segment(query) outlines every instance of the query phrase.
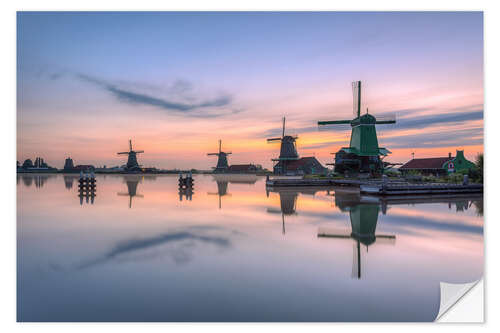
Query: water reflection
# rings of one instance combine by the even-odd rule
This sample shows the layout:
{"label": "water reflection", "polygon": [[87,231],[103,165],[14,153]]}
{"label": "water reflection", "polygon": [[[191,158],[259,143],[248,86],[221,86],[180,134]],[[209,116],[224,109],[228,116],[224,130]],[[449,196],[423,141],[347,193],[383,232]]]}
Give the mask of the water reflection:
{"label": "water reflection", "polygon": [[323,228],[318,230],[318,237],[324,237],[342,239],[351,239],[354,241],[353,248],[352,276],[361,279],[361,244],[365,246],[367,253],[369,248],[374,242],[395,245],[396,235],[390,235],[376,234],[376,229],[380,208],[379,204],[364,204],[358,203],[349,205],[348,203],[352,201],[353,195],[347,195],[345,200],[339,199],[343,197],[339,194],[334,197],[343,203],[343,211],[348,211],[351,225],[351,231],[337,231]]}
{"label": "water reflection", "polygon": [[[132,199],[133,197],[144,198],[143,194],[138,194],[137,191],[138,184],[140,183],[143,178],[144,177],[132,175],[128,175],[124,176],[124,182],[125,182],[127,186],[127,192],[118,192],[117,195],[120,196],[128,196],[129,198],[129,208],[132,208]],[[148,180],[154,180],[154,178],[148,176]]]}
{"label": "water reflection", "polygon": [[[456,212],[465,212],[474,206],[477,216],[483,216],[483,198],[482,194],[468,194],[466,195],[445,196],[441,195],[421,197],[410,197],[406,196],[398,197],[378,198],[377,201],[381,203],[382,211],[385,215],[389,206],[402,205],[434,204],[446,204],[449,210],[452,210]],[[363,199],[373,201],[373,198],[366,197]]]}
{"label": "water reflection", "polygon": [[49,174],[33,174],[23,173],[21,174],[17,174],[17,179],[21,178],[25,186],[28,187],[32,186],[32,184],[34,184],[36,188],[40,188],[44,186],[48,179],[56,177],[55,175]]}
{"label": "water reflection", "polygon": [[266,188],[266,195],[268,198],[270,193],[278,193],[280,202],[280,210],[272,207],[267,207],[267,212],[271,214],[281,214],[282,220],[282,234],[286,234],[285,220],[285,216],[297,215],[296,209],[297,199],[299,194],[306,195],[314,196],[319,190],[323,192],[326,190],[315,188],[282,188],[278,189],[270,188]]}
{"label": "water reflection", "polygon": [[194,179],[191,173],[185,175],[181,173],[179,176],[178,191],[179,189],[178,195],[179,193],[179,201],[182,202],[184,197],[186,201],[192,201],[192,197],[194,193],[194,183],[195,185]]}
{"label": "water reflection", "polygon": [[94,202],[96,194],[94,190],[88,190],[90,191],[84,190],[79,190],[79,194],[78,194],[80,205],[83,205],[85,198],[85,203],[88,204],[90,203],[92,206],[94,203]]}
{"label": "water reflection", "polygon": [[113,261],[122,263],[129,261],[142,261],[147,258],[154,258],[160,255],[167,255],[177,264],[184,264],[190,262],[199,247],[205,247],[209,245],[219,249],[227,249],[232,246],[231,237],[238,233],[218,227],[194,226],[190,226],[143,238],[135,238],[119,242],[108,251],[99,257],[77,264],[76,269],[86,269],[93,266],[106,263]]}
{"label": "water reflection", "polygon": [[234,184],[241,184],[254,185],[259,178],[255,175],[235,174],[213,174],[212,177],[213,181],[215,181],[217,185],[217,192],[207,192],[208,195],[218,195],[218,206],[220,210],[222,207],[222,197],[227,196],[231,196],[231,194],[227,192],[229,183]]}
{"label": "water reflection", "polygon": [[[347,188],[270,189],[267,196],[264,178],[235,177],[231,175],[196,175],[196,198],[187,205],[179,205],[178,175],[149,177],[138,175],[98,175],[99,204],[79,206],[75,197],[77,190],[68,178],[58,174],[57,181],[45,181],[42,188],[34,187],[35,178],[30,174],[31,186],[27,188],[24,177],[18,176],[17,290],[18,320],[25,321],[431,321],[436,317],[439,306],[439,282],[466,283],[480,278],[483,271],[483,226],[481,197],[405,198],[382,199],[360,196],[358,191]],[[126,209],[123,196],[128,197],[128,206],[141,209]],[[215,195],[220,199],[219,206],[223,211],[216,210]],[[140,202],[131,202],[140,196]]]}
{"label": "water reflection", "polygon": [[63,176],[64,180],[65,188],[69,190],[71,190],[73,187],[73,183],[79,179],[79,175],[65,175]]}

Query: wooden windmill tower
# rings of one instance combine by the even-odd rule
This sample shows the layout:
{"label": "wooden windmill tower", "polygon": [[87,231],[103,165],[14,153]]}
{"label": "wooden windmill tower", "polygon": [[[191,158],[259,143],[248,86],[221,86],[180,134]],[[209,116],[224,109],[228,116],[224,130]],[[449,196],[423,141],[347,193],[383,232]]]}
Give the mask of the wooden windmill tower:
{"label": "wooden windmill tower", "polygon": [[281,143],[280,150],[280,154],[278,158],[271,159],[273,162],[277,162],[274,167],[274,173],[279,174],[286,174],[287,170],[287,165],[292,161],[298,160],[299,156],[297,152],[296,143],[297,136],[285,135],[285,117],[283,117],[282,133],[282,137],[272,138],[268,138],[267,143],[279,141]]}
{"label": "wooden windmill tower", "polygon": [[143,150],[137,151],[133,151],[131,140],[129,140],[129,151],[127,152],[120,152],[116,154],[121,155],[128,155],[128,161],[127,159],[126,169],[129,170],[140,170],[140,166],[138,163],[137,158],[137,154],[145,152]]}
{"label": "wooden windmill tower", "polygon": [[214,172],[217,173],[226,172],[228,168],[227,154],[228,155],[232,154],[232,152],[223,152],[221,149],[221,141],[219,138],[219,151],[216,153],[208,153],[207,156],[218,156],[218,159],[216,167],[214,168]]}
{"label": "wooden windmill tower", "polygon": [[350,172],[359,172],[382,173],[384,166],[382,159],[386,156],[391,153],[388,149],[379,147],[378,142],[375,125],[382,124],[392,124],[396,122],[394,118],[378,119],[367,112],[361,116],[361,81],[352,82],[353,94],[353,108],[354,118],[350,120],[341,120],[321,121],[317,122],[319,126],[327,125],[350,124],[352,128],[350,143],[349,147],[342,147],[335,155],[334,171],[339,173]]}

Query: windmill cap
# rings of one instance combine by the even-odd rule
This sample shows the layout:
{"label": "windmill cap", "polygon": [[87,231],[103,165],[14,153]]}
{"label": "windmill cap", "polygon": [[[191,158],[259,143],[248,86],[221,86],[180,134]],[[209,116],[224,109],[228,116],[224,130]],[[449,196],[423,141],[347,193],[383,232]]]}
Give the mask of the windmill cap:
{"label": "windmill cap", "polygon": [[365,114],[361,116],[352,121],[354,122],[352,123],[356,123],[358,122],[362,124],[375,124],[376,122],[376,118],[370,114]]}

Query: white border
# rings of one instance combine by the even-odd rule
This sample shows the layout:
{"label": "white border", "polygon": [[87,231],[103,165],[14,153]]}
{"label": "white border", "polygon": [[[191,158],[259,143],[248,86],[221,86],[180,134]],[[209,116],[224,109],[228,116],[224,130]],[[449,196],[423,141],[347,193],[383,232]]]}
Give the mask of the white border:
{"label": "white border", "polygon": [[0,164],[4,187],[1,192],[2,213],[0,238],[2,271],[1,278],[0,318],[2,331],[20,330],[57,332],[97,330],[102,331],[119,330],[123,332],[134,331],[138,329],[162,331],[173,329],[184,331],[201,330],[205,331],[224,332],[286,329],[292,333],[306,330],[329,331],[340,328],[344,331],[355,331],[362,329],[384,332],[394,330],[416,331],[427,330],[451,330],[455,332],[463,330],[498,327],[497,302],[499,280],[498,275],[498,264],[493,254],[491,264],[486,265],[485,289],[487,292],[485,314],[486,325],[429,324],[226,324],[15,324],[16,298],[15,282],[16,260],[15,252],[16,248],[16,210],[15,206],[16,194],[14,159],[16,155],[16,53],[16,10],[23,10],[282,10],[461,10],[484,10],[485,26],[485,144],[486,166],[485,211],[486,215],[485,231],[486,259],[493,253],[498,252],[499,222],[497,212],[493,210],[497,197],[494,190],[499,188],[496,166],[500,165],[500,159],[496,145],[500,143],[498,124],[500,124],[498,95],[500,73],[499,68],[500,55],[499,46],[500,16],[496,5],[497,1],[430,1],[426,0],[414,1],[365,0],[351,1],[300,1],[292,0],[281,2],[272,0],[236,1],[223,0],[201,1],[155,1],[141,0],[102,1],[94,0],[80,1],[46,0],[44,1],[3,1],[0,15],[2,50],[0,54],[1,60],[2,122],[1,137],[3,158]]}

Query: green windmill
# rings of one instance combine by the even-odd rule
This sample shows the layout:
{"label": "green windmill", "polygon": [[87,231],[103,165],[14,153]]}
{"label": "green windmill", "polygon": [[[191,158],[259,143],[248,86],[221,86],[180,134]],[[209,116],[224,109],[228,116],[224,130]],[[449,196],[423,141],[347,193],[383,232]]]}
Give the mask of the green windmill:
{"label": "green windmill", "polygon": [[317,122],[319,126],[327,125],[350,124],[352,128],[350,143],[349,147],[342,147],[335,155],[334,171],[338,173],[364,173],[379,174],[383,172],[384,166],[383,158],[391,153],[388,149],[379,147],[378,142],[375,125],[382,124],[392,124],[396,122],[394,118],[390,119],[381,119],[377,120],[374,116],[368,113],[361,115],[361,81],[356,81],[352,83],[353,95],[353,107],[354,119],[350,120],[343,120],[321,121]]}

